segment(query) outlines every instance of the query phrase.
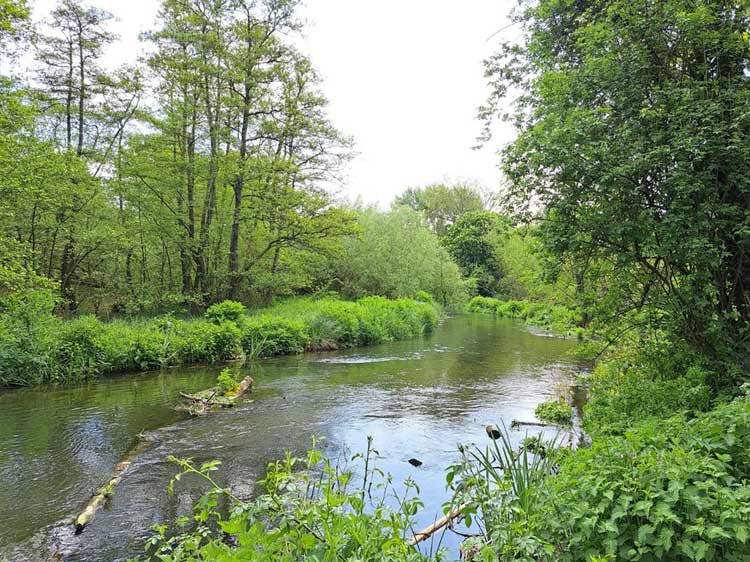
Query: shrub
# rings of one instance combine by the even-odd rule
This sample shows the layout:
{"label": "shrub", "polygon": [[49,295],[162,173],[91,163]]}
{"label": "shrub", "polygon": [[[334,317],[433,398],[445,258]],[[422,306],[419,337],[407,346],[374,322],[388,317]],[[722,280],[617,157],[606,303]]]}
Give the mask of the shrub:
{"label": "shrub", "polygon": [[[402,488],[393,485],[390,477],[374,465],[373,451],[353,457],[359,462],[352,468],[324,459],[319,451],[314,449],[302,460],[287,455],[285,460],[269,464],[263,484],[266,492],[252,502],[240,500],[227,489],[218,485],[213,474],[219,463],[212,460],[198,467],[190,462],[171,458],[182,470],[168,486],[171,493],[185,474],[202,478],[211,488],[195,506],[192,518],[182,518],[176,533],[165,525],[155,527],[156,534],[147,543],[150,558],[166,561],[213,560],[244,562],[313,560],[328,561],[341,560],[353,561],[426,562],[427,558],[407,542],[405,537],[413,531],[415,515],[422,503],[415,497],[416,485],[408,480]],[[230,503],[229,517],[218,505]]]}
{"label": "shrub", "polygon": [[589,380],[591,398],[585,408],[584,425],[591,433],[622,433],[633,424],[652,418],[668,417],[676,413],[683,412],[695,413],[707,410],[711,403],[711,393],[707,381],[709,372],[696,365],[687,368],[683,374],[671,374],[672,378],[666,378],[667,374],[675,371],[654,372],[654,366],[639,362],[634,364],[624,358],[611,360],[598,364]]}
{"label": "shrub", "polygon": [[433,296],[425,291],[419,291],[414,295],[414,300],[415,300],[419,302],[434,303],[434,299]]}
{"label": "shrub", "polygon": [[467,311],[496,315],[503,318],[522,319],[530,324],[536,325],[560,333],[576,333],[579,337],[582,333],[579,327],[581,321],[580,312],[564,306],[524,301],[504,301],[489,297],[478,296],[471,299],[467,306]]}
{"label": "shrub", "polygon": [[54,360],[59,367],[60,375],[67,381],[86,378],[97,375],[106,369],[106,355],[101,341],[101,337],[104,330],[102,323],[93,316],[84,316],[64,323],[56,347]]}
{"label": "shrub", "polygon": [[45,383],[55,378],[57,365],[54,358],[54,351],[60,327],[60,320],[51,315],[56,301],[51,291],[43,290],[36,290],[25,293],[13,293],[0,298],[0,386],[23,386]]}
{"label": "shrub", "polygon": [[241,330],[241,344],[247,358],[264,357],[276,355],[294,354],[303,352],[307,347],[309,340],[308,329],[302,321],[263,315],[265,316],[250,317],[243,324]]}
{"label": "shrub", "polygon": [[329,298],[323,300],[297,299],[273,307],[260,316],[248,316],[242,303],[224,301],[209,308],[205,319],[178,320],[168,315],[149,320],[101,322],[91,315],[64,322],[51,314],[55,299],[45,293],[14,296],[0,299],[0,386],[40,384],[44,382],[81,380],[105,373],[152,370],[172,365],[223,362],[245,354],[246,358],[300,353],[307,349],[372,344],[415,336],[430,331],[437,322],[437,310],[432,304],[404,299],[392,301],[379,297],[369,297],[356,302],[339,301]]}
{"label": "shrub", "polygon": [[551,480],[547,502],[548,515],[542,534],[552,544],[560,544],[558,560],[579,560],[585,557],[609,555],[619,560],[657,561],[662,560],[745,561],[750,555],[750,486],[747,482],[750,464],[750,401],[745,397],[687,422],[683,417],[644,422],[622,436],[600,440],[590,449],[579,450],[562,462],[559,475]]}
{"label": "shrub", "polygon": [[247,316],[247,309],[242,303],[230,300],[226,300],[219,303],[213,304],[206,310],[205,315],[207,319],[216,323],[220,323],[226,321],[231,321],[238,324]]}
{"label": "shrub", "polygon": [[233,390],[237,385],[237,380],[229,369],[227,367],[221,371],[217,377],[216,381],[218,390],[221,395],[225,395]]}
{"label": "shrub", "polygon": [[232,322],[222,322],[218,324],[202,321],[193,321],[178,324],[174,345],[176,356],[180,363],[188,364],[193,363],[212,363],[224,361],[234,358],[241,352],[241,333],[238,327]]}
{"label": "shrub", "polygon": [[568,427],[572,425],[573,409],[564,399],[559,399],[540,403],[535,409],[534,412],[537,418],[544,422],[551,423],[556,425]]}

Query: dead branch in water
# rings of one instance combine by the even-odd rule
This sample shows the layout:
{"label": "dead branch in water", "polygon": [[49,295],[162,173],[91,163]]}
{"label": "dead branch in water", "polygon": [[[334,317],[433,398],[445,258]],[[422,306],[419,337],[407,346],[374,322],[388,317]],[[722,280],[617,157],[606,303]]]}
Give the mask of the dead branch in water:
{"label": "dead branch in water", "polygon": [[455,519],[459,517],[464,509],[467,507],[467,504],[463,504],[448,512],[448,513],[421,531],[417,532],[408,542],[409,545],[415,545],[431,537],[436,532],[448,525]]}

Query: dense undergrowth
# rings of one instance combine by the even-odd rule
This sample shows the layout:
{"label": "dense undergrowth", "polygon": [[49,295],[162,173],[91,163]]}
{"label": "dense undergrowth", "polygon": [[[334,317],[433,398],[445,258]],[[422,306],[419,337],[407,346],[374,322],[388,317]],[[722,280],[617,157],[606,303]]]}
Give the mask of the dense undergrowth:
{"label": "dense undergrowth", "polygon": [[304,351],[366,345],[413,337],[432,331],[438,321],[438,310],[432,303],[407,299],[390,300],[380,297],[368,297],[352,302],[328,298],[320,300],[293,299],[283,304],[249,314],[241,303],[227,301],[214,305],[200,318],[181,319],[171,316],[140,320],[119,320],[103,322],[92,316],[84,316],[71,320],[63,320],[52,315],[52,301],[35,292],[31,297],[19,297],[5,301],[5,309],[0,316],[0,386],[25,386],[51,382],[79,381],[111,373],[152,370],[177,365],[217,363],[237,359],[300,353]]}
{"label": "dense undergrowth", "polygon": [[490,297],[476,296],[469,301],[467,308],[470,312],[492,314],[500,317],[524,320],[527,323],[544,328],[557,333],[583,335],[583,330],[581,326],[581,315],[577,311],[565,306],[537,302],[517,300],[502,300]]}

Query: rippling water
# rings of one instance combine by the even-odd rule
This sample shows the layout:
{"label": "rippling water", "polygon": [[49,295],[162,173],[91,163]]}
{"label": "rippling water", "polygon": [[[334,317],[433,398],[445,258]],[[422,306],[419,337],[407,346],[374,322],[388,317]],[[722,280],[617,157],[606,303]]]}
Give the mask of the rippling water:
{"label": "rippling water", "polygon": [[[378,466],[392,473],[397,482],[411,476],[422,489],[426,508],[420,515],[420,525],[432,522],[445,499],[444,468],[457,458],[456,444],[485,441],[484,425],[532,418],[534,405],[554,394],[577,367],[565,354],[573,342],[534,334],[509,321],[480,316],[462,316],[447,320],[432,337],[343,352],[272,359],[241,370],[255,378],[256,392],[238,407],[191,420],[173,410],[179,391],[194,391],[211,385],[218,369],[183,369],[108,379],[73,388],[10,391],[0,394],[0,548],[0,560],[122,560],[139,554],[151,526],[187,513],[202,489],[199,482],[183,481],[172,498],[164,492],[175,467],[166,462],[167,455],[223,460],[219,476],[241,496],[250,496],[267,463],[289,451],[302,454],[309,446],[313,435],[323,437],[327,454],[364,450],[369,434],[381,456]],[[138,442],[140,434],[153,443],[130,466],[110,504],[80,536],[74,536],[71,520],[93,491],[107,480],[115,463]],[[413,456],[425,463],[417,469],[406,461]]]}

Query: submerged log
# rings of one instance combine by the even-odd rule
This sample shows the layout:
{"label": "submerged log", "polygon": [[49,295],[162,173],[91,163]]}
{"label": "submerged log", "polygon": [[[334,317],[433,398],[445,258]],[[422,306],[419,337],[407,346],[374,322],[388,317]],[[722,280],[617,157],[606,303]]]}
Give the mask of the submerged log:
{"label": "submerged log", "polygon": [[212,388],[191,394],[180,392],[179,395],[189,403],[177,406],[177,409],[186,411],[192,415],[199,415],[207,413],[213,407],[233,407],[241,397],[251,390],[254,383],[252,377],[245,377],[233,390],[225,394],[220,394],[218,388]]}
{"label": "submerged log", "polygon": [[514,419],[511,423],[511,428],[516,428],[522,426],[550,427],[559,427],[555,425],[547,423],[523,421]]}
{"label": "submerged log", "polygon": [[103,507],[106,503],[114,494],[116,486],[120,483],[123,475],[130,466],[137,455],[151,444],[147,441],[141,441],[127,453],[115,466],[112,475],[105,485],[101,487],[94,493],[78,516],[73,521],[76,536],[80,534],[88,524],[92,521],[99,509]]}
{"label": "submerged log", "polygon": [[419,532],[415,533],[413,537],[409,539],[408,544],[413,546],[431,537],[436,532],[452,523],[452,521],[459,517],[464,509],[466,508],[467,504],[463,504],[453,509],[436,521]]}

